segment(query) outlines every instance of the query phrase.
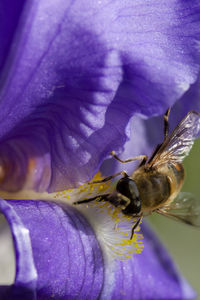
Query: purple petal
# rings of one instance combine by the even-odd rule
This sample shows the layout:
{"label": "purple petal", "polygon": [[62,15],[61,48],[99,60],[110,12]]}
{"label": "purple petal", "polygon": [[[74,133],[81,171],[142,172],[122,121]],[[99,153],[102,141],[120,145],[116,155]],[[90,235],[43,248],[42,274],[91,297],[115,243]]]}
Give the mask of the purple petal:
{"label": "purple petal", "polygon": [[[67,212],[57,205],[53,203],[28,201],[10,201],[0,200],[0,206],[1,210],[9,222],[13,236],[16,255],[16,274],[15,283],[8,290],[7,286],[5,299],[39,299],[49,299],[53,297],[56,299],[96,299],[101,291],[103,279],[103,272],[102,255],[96,240],[92,231],[85,219],[71,208],[67,208]],[[0,292],[5,293],[5,288]]]}
{"label": "purple petal", "polygon": [[159,114],[178,99],[196,80],[199,68],[199,59],[197,55],[197,44],[200,34],[200,4],[196,1],[149,1],[148,6],[139,0],[135,2],[129,1],[99,2],[89,1],[86,6],[84,1],[40,1],[36,0],[27,4],[18,26],[18,33],[15,43],[15,50],[10,55],[1,79],[3,85],[0,110],[1,128],[0,132],[1,140],[0,154],[4,180],[1,184],[4,190],[15,191],[24,188],[35,189],[39,191],[48,190],[53,191],[80,184],[92,177],[101,162],[111,150],[121,147],[127,139],[125,131],[128,122],[132,115],[137,112],[148,115]]}
{"label": "purple petal", "polygon": [[[123,149],[123,153],[120,154],[120,158],[125,159],[136,156],[141,155],[148,155],[149,158],[156,146],[162,142],[164,137],[163,128],[163,115],[147,119],[145,119],[139,116],[134,116],[131,121],[129,125],[130,135],[130,139],[125,144]],[[169,121],[169,128],[171,132],[177,125],[186,115],[190,110],[194,110],[200,113],[200,100],[199,102],[200,94],[200,74],[196,82],[196,83],[191,85],[190,89],[181,97],[172,108],[171,111]],[[121,171],[122,169],[122,165],[112,158],[110,158],[104,162],[101,168],[102,172],[106,175]],[[123,169],[125,169],[130,175],[138,163],[139,162],[134,162],[129,164],[123,165]]]}
{"label": "purple petal", "polygon": [[134,299],[194,299],[195,295],[194,291],[189,286],[181,277],[172,263],[171,259],[166,251],[159,241],[145,223],[143,224],[144,244],[144,249],[142,253],[133,257],[132,261],[121,262],[116,269],[115,288],[112,293],[111,299],[123,299]]}
{"label": "purple petal", "polygon": [[1,0],[0,5],[0,74],[2,70],[6,61],[9,51],[11,51],[12,40],[14,39],[15,32],[17,27],[19,23],[21,13],[22,13],[25,0],[21,0],[13,2],[14,1],[5,0]]}
{"label": "purple petal", "polygon": [[166,251],[147,226],[143,224],[144,242],[144,250],[142,254],[136,255],[131,259],[124,261],[106,259],[102,260],[102,255],[94,234],[87,222],[78,212],[69,207],[64,209],[54,203],[28,201],[10,201],[0,200],[0,206],[1,210],[9,222],[13,236],[16,255],[16,276],[14,284],[9,287],[1,287],[0,296],[4,299],[50,299],[53,295],[55,299],[98,299],[122,299],[142,299],[157,298],[193,299],[194,293],[182,279],[174,267]]}

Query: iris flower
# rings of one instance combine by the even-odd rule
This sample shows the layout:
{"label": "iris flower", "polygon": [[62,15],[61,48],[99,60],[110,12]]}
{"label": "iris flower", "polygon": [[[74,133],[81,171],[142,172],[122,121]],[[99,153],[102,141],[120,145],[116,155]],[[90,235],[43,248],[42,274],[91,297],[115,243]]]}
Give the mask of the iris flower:
{"label": "iris flower", "polygon": [[[161,130],[161,115],[176,102],[171,115],[172,127],[191,109],[200,110],[199,100],[200,30],[200,7],[199,0],[188,1],[182,0],[139,0],[91,1],[47,0],[15,1],[1,0],[0,5],[0,197],[0,208],[8,223],[12,234],[16,261],[16,274],[13,284],[0,287],[0,299],[57,299],[192,299],[195,295],[193,291],[177,271],[168,254],[148,226],[143,223],[144,248],[143,252],[127,260],[107,259],[101,241],[101,231],[75,208],[50,201],[39,201],[45,199],[45,195],[78,187],[92,179],[103,162],[102,174],[113,174],[120,166],[115,164],[109,157],[110,151],[115,150],[125,158],[140,154],[149,154],[154,146],[160,142]],[[100,213],[98,219],[99,228],[103,227]],[[133,164],[128,164],[128,172],[133,172]]]}

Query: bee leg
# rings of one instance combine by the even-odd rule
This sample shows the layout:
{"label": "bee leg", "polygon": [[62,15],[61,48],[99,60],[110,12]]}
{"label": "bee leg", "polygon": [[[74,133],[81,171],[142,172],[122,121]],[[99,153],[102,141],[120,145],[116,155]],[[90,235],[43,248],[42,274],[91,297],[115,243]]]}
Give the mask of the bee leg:
{"label": "bee leg", "polygon": [[93,181],[88,183],[89,185],[92,184],[97,183],[101,183],[106,182],[117,176],[122,175],[125,177],[128,177],[128,174],[124,171],[120,171],[122,172],[119,172],[115,174],[104,178],[104,179],[97,181]]}
{"label": "bee leg", "polygon": [[169,127],[169,123],[168,121],[171,108],[169,108],[164,115],[164,139],[162,143],[157,145],[153,153],[148,162],[148,163],[152,163],[151,162],[155,156],[158,152],[161,147],[167,138],[168,137]]}
{"label": "bee leg", "polygon": [[142,155],[132,158],[126,160],[122,160],[116,155],[115,151],[112,151],[110,154],[117,160],[122,163],[126,163],[131,162],[137,160],[142,160],[143,164],[145,164],[148,158],[146,155]]}
{"label": "bee leg", "polygon": [[168,108],[168,109],[164,115],[164,141],[167,139],[169,130],[169,121],[168,121],[171,108]]}
{"label": "bee leg", "polygon": [[130,240],[132,240],[134,233],[135,230],[139,225],[143,217],[142,214],[138,219],[136,223],[134,225],[131,231],[131,235]]}
{"label": "bee leg", "polygon": [[127,197],[119,193],[117,193],[113,195],[111,193],[107,199],[107,201],[108,201],[116,207],[120,208],[121,211],[122,209],[122,211],[126,209],[126,208],[130,203],[130,199]]}
{"label": "bee leg", "polygon": [[100,196],[95,196],[95,197],[83,200],[80,200],[73,203],[73,205],[77,205],[85,203],[88,203],[93,201],[97,199],[98,198],[100,199],[97,201],[101,201],[104,200],[105,197],[105,200],[108,195],[108,194],[105,195],[101,195],[103,196],[98,195]]}

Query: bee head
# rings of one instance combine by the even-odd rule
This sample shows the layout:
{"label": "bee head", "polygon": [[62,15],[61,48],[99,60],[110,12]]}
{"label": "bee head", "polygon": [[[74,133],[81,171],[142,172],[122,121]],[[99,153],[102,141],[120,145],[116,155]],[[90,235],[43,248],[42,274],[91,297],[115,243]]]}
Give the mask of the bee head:
{"label": "bee head", "polygon": [[127,197],[130,201],[127,205],[125,209],[122,210],[123,213],[127,215],[129,215],[138,214],[141,210],[141,201],[139,196],[139,192],[136,184],[134,180],[133,180],[127,176],[128,177],[124,177],[119,180],[116,187],[117,192]]}

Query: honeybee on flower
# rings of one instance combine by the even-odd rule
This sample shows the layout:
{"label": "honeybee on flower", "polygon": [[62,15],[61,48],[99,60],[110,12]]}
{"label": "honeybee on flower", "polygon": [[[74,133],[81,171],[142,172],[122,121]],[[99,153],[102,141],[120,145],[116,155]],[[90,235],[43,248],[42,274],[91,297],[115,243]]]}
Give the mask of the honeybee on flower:
{"label": "honeybee on flower", "polygon": [[164,116],[164,139],[162,143],[158,145],[150,158],[145,155],[141,155],[127,160],[120,160],[113,150],[112,154],[116,159],[122,163],[126,163],[141,159],[141,162],[136,170],[130,176],[124,171],[115,174],[98,181],[94,181],[90,183],[95,184],[108,181],[119,175],[123,176],[117,183],[116,188],[113,192],[96,196],[88,199],[76,201],[75,205],[92,202],[93,200],[108,202],[120,209],[123,214],[136,219],[132,228],[130,238],[133,238],[134,232],[140,223],[143,217],[155,212],[175,219],[188,224],[198,227],[200,226],[200,202],[190,194],[179,193],[184,180],[184,168],[182,164],[183,159],[188,155],[196,138],[200,130],[200,114],[194,111],[190,111],[177,126],[170,135],[168,134],[169,128],[168,118],[169,118],[170,109],[168,109]]}

